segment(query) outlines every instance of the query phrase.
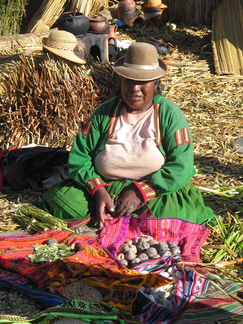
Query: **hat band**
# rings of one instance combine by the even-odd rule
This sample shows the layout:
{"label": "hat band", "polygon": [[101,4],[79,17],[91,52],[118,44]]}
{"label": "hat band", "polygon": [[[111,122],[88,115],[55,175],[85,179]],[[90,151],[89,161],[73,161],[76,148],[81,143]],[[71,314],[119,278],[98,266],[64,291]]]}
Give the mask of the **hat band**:
{"label": "hat band", "polygon": [[154,65],[144,65],[129,63],[124,62],[124,66],[130,68],[136,69],[149,70],[154,70],[158,68],[159,66],[159,64],[157,63],[152,64]]}
{"label": "hat band", "polygon": [[57,46],[45,45],[54,49],[69,51],[73,51],[75,50],[71,48],[59,47]]}

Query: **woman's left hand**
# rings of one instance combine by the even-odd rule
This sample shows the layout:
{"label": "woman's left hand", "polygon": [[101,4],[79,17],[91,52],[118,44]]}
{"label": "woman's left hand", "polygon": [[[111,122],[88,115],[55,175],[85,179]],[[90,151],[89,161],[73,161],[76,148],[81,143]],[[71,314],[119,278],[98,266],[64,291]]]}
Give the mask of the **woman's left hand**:
{"label": "woman's left hand", "polygon": [[137,188],[135,188],[127,190],[120,195],[117,201],[117,202],[113,216],[116,217],[128,216],[132,214],[142,202],[143,201],[142,198],[141,194]]}

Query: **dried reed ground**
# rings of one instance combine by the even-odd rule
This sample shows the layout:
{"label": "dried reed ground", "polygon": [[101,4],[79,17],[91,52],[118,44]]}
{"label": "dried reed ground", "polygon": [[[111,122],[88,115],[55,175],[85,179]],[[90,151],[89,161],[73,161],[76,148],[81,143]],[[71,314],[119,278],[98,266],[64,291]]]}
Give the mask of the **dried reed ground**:
{"label": "dried reed ground", "polygon": [[[199,29],[191,27],[180,26],[174,31],[164,28],[153,28],[131,29],[120,35],[122,39],[127,38],[138,41],[142,41],[149,37],[162,38],[171,45],[172,51],[171,56],[174,60],[168,61],[169,69],[167,79],[162,81],[164,89],[164,96],[173,101],[182,109],[191,127],[194,139],[195,165],[198,171],[192,180],[196,186],[212,189],[222,187],[243,188],[243,172],[242,155],[236,153],[233,147],[234,141],[243,135],[242,127],[243,113],[242,105],[243,93],[243,78],[234,76],[216,76],[213,67],[213,56],[206,48],[210,40],[210,29],[203,27]],[[222,217],[226,227],[230,228],[234,215],[239,215],[239,225],[242,230],[242,195],[235,195],[232,199],[223,197],[220,192],[216,194],[202,190],[205,200],[213,209],[216,215]],[[30,190],[26,190],[20,193],[13,193],[6,188],[1,193],[7,196],[1,198],[0,231],[10,231],[16,228],[16,224],[12,221],[11,216],[15,209],[23,203],[37,199],[41,199],[41,192]],[[207,247],[202,256],[209,261],[207,254],[210,249],[210,242],[213,241],[218,247],[211,248],[212,252],[211,257],[222,247],[222,238],[213,231]],[[238,277],[242,277],[242,267],[237,267]],[[242,257],[242,248],[234,257]],[[229,259],[234,258],[230,254]]]}

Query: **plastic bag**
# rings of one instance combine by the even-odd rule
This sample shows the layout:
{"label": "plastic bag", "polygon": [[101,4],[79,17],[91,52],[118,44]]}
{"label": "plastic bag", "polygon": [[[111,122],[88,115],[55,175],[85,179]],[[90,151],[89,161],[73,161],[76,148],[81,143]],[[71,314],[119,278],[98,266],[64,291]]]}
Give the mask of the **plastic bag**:
{"label": "plastic bag", "polygon": [[64,166],[68,163],[69,151],[65,149],[61,148],[54,148],[39,146],[35,146],[33,147],[24,148],[16,149],[11,151],[5,156],[4,161],[4,166],[2,170],[3,182],[3,186],[7,185],[16,190],[22,190],[28,188],[39,187],[43,187],[42,184],[45,180],[52,176],[56,169],[57,166]]}

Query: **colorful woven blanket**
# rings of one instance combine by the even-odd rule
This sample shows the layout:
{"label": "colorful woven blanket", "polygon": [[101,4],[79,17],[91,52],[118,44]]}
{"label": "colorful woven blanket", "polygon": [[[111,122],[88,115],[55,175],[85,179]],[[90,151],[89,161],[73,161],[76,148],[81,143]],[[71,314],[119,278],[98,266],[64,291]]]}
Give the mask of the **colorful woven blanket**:
{"label": "colorful woven blanket", "polygon": [[210,231],[208,227],[194,223],[178,219],[144,219],[127,217],[123,217],[107,223],[100,235],[101,244],[106,247],[115,257],[121,244],[142,235],[151,235],[155,240],[162,241],[173,241],[181,247],[183,259],[189,261],[200,261],[200,248],[205,241]]}
{"label": "colorful woven blanket", "polygon": [[5,323],[19,324],[17,323],[29,324],[34,323],[40,324],[44,324],[55,323],[56,319],[64,317],[67,324],[73,318],[80,319],[78,320],[86,322],[96,324],[140,324],[134,321],[133,317],[128,313],[115,308],[108,304],[104,303],[93,303],[85,300],[79,299],[81,300],[75,300],[69,301],[55,307],[52,307],[41,312],[36,316],[32,318],[16,316],[9,316],[0,315],[0,323],[7,324]]}
{"label": "colorful woven blanket", "polygon": [[[230,318],[243,312],[243,307],[234,296],[243,288],[232,282],[215,285],[211,283],[217,278],[212,274],[207,272],[201,272],[199,268],[178,267],[178,257],[161,258],[147,261],[132,269],[125,268],[116,257],[120,245],[125,242],[142,234],[152,235],[157,240],[174,241],[183,248],[181,258],[185,261],[200,261],[200,248],[209,233],[209,229],[203,225],[194,224],[176,219],[143,219],[124,217],[108,224],[102,231],[99,238],[81,234],[80,235],[58,230],[48,231],[33,235],[23,234],[19,236],[0,237],[0,280],[6,282],[15,282],[24,285],[28,283],[34,284],[36,289],[58,295],[62,298],[66,284],[79,280],[83,281],[94,287],[98,288],[104,298],[103,302],[122,311],[127,311],[132,314],[135,320],[140,323],[153,324],[162,324],[206,323],[213,319],[218,320]],[[43,244],[50,238],[55,238],[58,243],[62,242],[68,245],[75,244],[76,253],[64,259],[60,259],[49,263],[35,264],[30,261],[28,255],[34,252],[33,243]],[[178,280],[174,302],[166,306],[153,302],[138,290],[142,286],[155,288],[172,282],[161,274],[169,266],[182,272],[182,278]]]}
{"label": "colorful woven blanket", "polygon": [[[65,286],[69,283],[77,280],[81,280],[95,287],[99,288],[104,297],[104,301],[114,306],[124,310],[131,311],[133,303],[137,296],[138,290],[140,286],[152,286],[157,287],[171,282],[171,280],[166,279],[155,273],[143,274],[124,268],[116,258],[109,253],[100,243],[98,238],[85,235],[78,235],[56,230],[53,230],[34,235],[25,235],[9,237],[0,237],[0,244],[1,248],[0,253],[0,277],[6,281],[13,281],[23,283],[29,282],[35,285],[39,290],[46,290],[63,295]],[[48,263],[35,264],[30,261],[29,255],[34,252],[33,243],[43,244],[50,238],[55,238],[58,243],[62,242],[68,245],[75,244],[76,249],[76,253],[62,260],[58,260]]]}
{"label": "colorful woven blanket", "polygon": [[[206,226],[188,222],[177,219],[143,219],[124,217],[118,220],[116,219],[111,222],[102,230],[101,239],[102,244],[109,249],[114,256],[117,256],[120,245],[138,236],[145,235],[151,235],[155,239],[159,241],[172,241],[179,245],[182,249],[181,256],[163,257],[159,259],[145,261],[132,269],[139,272],[150,272],[159,274],[163,274],[168,268],[173,267],[174,271],[181,271],[181,279],[178,279],[175,297],[169,305],[162,305],[152,301],[143,296],[139,295],[136,304],[139,305],[140,311],[135,317],[140,323],[153,324],[157,323],[162,324],[176,323],[180,324],[195,323],[206,323],[212,320],[224,320],[238,315],[243,313],[243,305],[235,299],[237,292],[242,291],[243,287],[233,282],[225,282],[219,281],[219,278],[210,272],[196,267],[182,267],[177,265],[179,260],[201,262],[200,257],[200,249],[209,234],[209,230]],[[141,310],[141,303],[145,306]],[[214,281],[219,283],[214,285]]]}

